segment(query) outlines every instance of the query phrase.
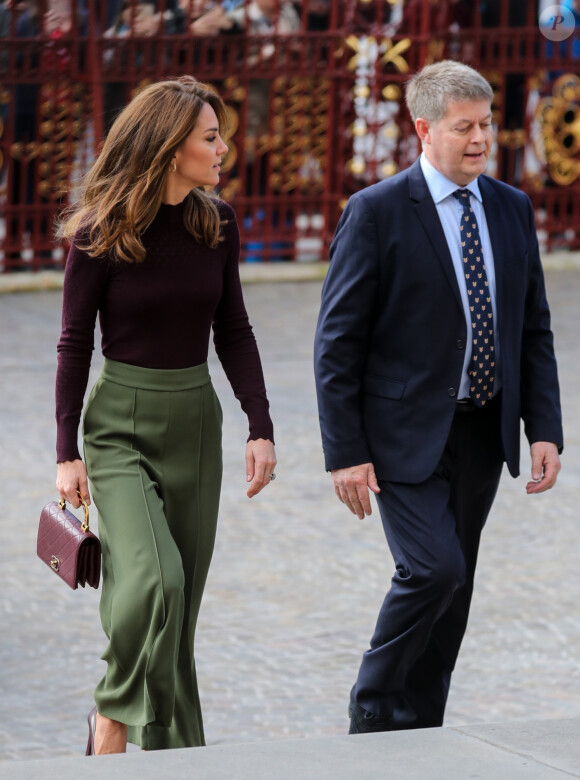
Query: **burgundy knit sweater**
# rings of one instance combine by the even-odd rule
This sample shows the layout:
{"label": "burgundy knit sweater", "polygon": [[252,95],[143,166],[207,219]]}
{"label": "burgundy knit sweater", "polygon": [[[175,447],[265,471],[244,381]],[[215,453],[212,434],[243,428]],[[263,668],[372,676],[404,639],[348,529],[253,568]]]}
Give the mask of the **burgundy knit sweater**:
{"label": "burgundy knit sweater", "polygon": [[222,228],[224,238],[214,250],[196,242],[183,224],[185,201],[175,206],[163,204],[151,225],[142,237],[147,256],[141,264],[93,257],[73,245],[67,260],[64,280],[62,330],[58,346],[58,365],[56,383],[57,462],[80,458],[77,443],[78,430],[89,373],[97,312],[100,320],[102,353],[106,358],[146,368],[169,369],[197,366],[207,360],[210,332],[213,326],[215,348],[233,390],[249,420],[250,439],[273,439],[273,429],[258,350],[244,304],[238,266],[240,244],[238,227],[233,209],[222,201],[218,203],[220,216],[229,222]]}

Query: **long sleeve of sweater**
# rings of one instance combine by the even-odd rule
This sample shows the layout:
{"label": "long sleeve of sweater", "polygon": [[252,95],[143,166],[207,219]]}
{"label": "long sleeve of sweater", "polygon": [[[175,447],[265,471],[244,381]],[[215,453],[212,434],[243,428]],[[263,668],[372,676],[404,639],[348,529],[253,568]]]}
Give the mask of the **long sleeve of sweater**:
{"label": "long sleeve of sweater", "polygon": [[218,205],[224,222],[222,241],[213,250],[196,242],[183,225],[184,204],[162,205],[153,223],[143,237],[147,255],[141,264],[91,257],[74,242],[67,260],[63,293],[62,331],[58,346],[58,363],[56,385],[57,462],[80,458],[77,443],[78,431],[90,368],[97,314],[100,320],[102,353],[106,358],[149,368],[183,368],[198,365],[207,360],[210,334],[213,326],[216,351],[236,396],[248,418],[251,439],[264,438],[273,440],[273,430],[258,349],[244,304],[238,266],[239,233],[233,210],[225,202]]}

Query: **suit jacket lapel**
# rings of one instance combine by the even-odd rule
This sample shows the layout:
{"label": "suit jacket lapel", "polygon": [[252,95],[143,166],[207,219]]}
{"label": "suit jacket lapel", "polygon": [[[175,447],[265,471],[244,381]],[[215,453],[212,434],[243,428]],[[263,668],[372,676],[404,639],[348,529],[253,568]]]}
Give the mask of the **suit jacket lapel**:
{"label": "suit jacket lapel", "polygon": [[416,212],[424,228],[428,238],[447,278],[459,307],[463,312],[463,305],[455,271],[443,229],[438,214],[421,169],[419,159],[408,169],[410,197],[414,203]]}
{"label": "suit jacket lapel", "polygon": [[488,177],[480,176],[478,182],[482,198],[493,254],[496,288],[496,305],[498,313],[502,307],[504,285],[503,281],[505,246],[504,235],[507,234],[502,225],[504,217],[497,195],[494,191],[492,181]]}

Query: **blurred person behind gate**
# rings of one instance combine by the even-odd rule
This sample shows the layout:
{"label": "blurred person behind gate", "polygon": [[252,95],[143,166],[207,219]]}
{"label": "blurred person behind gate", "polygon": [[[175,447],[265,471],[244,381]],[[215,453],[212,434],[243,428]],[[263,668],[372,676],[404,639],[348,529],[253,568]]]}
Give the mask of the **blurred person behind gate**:
{"label": "blurred person behind gate", "polygon": [[[20,244],[25,248],[31,240],[40,250],[41,257],[50,258],[51,239],[49,224],[68,185],[68,179],[78,142],[82,134],[83,92],[73,79],[78,69],[83,67],[82,60],[75,61],[71,52],[71,35],[76,31],[83,35],[86,31],[87,13],[76,4],[74,17],[70,0],[29,0],[16,25],[15,36],[19,39],[33,39],[43,36],[44,43],[27,56],[23,49],[18,52],[16,62],[18,71],[29,66],[40,74],[38,83],[17,82],[14,92],[14,142],[12,148],[10,198],[12,217],[9,221],[8,234],[13,247]],[[9,256],[15,266],[23,265],[24,261],[18,251],[12,251]]]}
{"label": "blurred person behind gate", "polygon": [[[234,34],[244,33],[255,39],[249,50],[248,64],[251,68],[263,64],[256,76],[249,76],[247,104],[247,123],[245,135],[246,159],[249,165],[247,176],[248,186],[251,186],[252,179],[257,180],[261,195],[266,190],[265,171],[265,156],[259,154],[259,144],[260,138],[269,136],[270,130],[268,124],[270,93],[273,78],[263,78],[264,74],[271,70],[270,63],[275,54],[275,44],[270,42],[264,43],[259,42],[259,36],[274,35],[290,36],[300,31],[300,18],[293,4],[284,0],[254,0],[246,5],[241,5],[227,14],[233,25],[230,32]],[[252,174],[252,167],[258,157],[261,157],[259,175]]]}
{"label": "blurred person behind gate", "polygon": [[[149,0],[122,0],[118,11],[111,25],[104,33],[104,37],[108,39],[149,38],[159,35],[168,36],[189,34],[193,36],[215,36],[221,31],[231,28],[232,24],[222,7],[206,0],[167,0],[162,13],[160,5]],[[138,71],[144,64],[144,49],[118,43],[104,48],[104,61],[105,73],[118,72],[123,74],[132,69],[136,71],[137,81],[141,78]],[[130,98],[131,82],[115,80],[114,75],[106,78],[104,86],[104,130],[106,135],[119,112],[124,108]],[[150,50],[151,59],[164,56],[163,47],[157,47]],[[136,58],[132,64],[128,61],[128,51],[134,52]],[[171,62],[171,52],[166,61]]]}

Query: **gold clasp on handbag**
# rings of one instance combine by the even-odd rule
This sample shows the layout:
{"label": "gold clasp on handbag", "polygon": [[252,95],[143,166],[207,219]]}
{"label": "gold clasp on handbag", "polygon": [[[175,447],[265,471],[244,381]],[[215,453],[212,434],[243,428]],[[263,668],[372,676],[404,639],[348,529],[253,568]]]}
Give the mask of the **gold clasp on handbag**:
{"label": "gold clasp on handbag", "polygon": [[52,554],[51,558],[50,565],[52,569],[56,572],[58,572],[60,568],[60,561],[58,557]]}
{"label": "gold clasp on handbag", "polygon": [[[83,498],[77,489],[77,494],[83,508],[84,515],[84,519],[81,525],[81,530],[85,533],[90,530],[89,525],[89,511],[88,506],[86,502]],[[58,503],[59,509],[66,509],[66,500],[61,498]],[[52,567],[52,561],[51,564]]]}

